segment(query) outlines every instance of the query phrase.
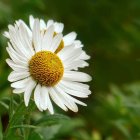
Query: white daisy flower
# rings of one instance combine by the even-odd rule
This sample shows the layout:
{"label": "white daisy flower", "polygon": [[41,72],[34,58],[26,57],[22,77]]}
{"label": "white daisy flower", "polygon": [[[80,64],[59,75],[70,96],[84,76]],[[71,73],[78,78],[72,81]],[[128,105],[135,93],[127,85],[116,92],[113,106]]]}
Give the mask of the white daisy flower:
{"label": "white daisy flower", "polygon": [[[42,28],[41,24],[46,27],[46,24],[43,25],[43,20],[35,19],[34,20],[31,30],[21,19],[13,26],[9,24],[9,31],[5,32],[5,36],[10,40],[8,43],[7,52],[9,53],[10,59],[5,60],[13,70],[8,77],[8,81],[12,82],[11,87],[14,88],[13,92],[17,94],[24,93],[24,98],[25,104],[27,107],[33,91],[34,95],[34,100],[37,106],[40,111],[47,110],[47,108],[52,115],[54,112],[51,100],[52,100],[61,108],[66,111],[69,109],[77,113],[78,109],[77,104],[85,106],[87,105],[73,97],[87,98],[90,93],[89,86],[80,82],[87,82],[91,80],[91,77],[87,74],[82,72],[74,71],[82,60],[80,57],[83,52],[82,47],[75,47],[75,43],[71,43],[66,47],[61,47],[62,40],[64,39],[61,32],[57,33],[55,31],[56,26],[52,24],[44,30],[42,32]],[[74,41],[78,44],[81,43],[78,41]]]}

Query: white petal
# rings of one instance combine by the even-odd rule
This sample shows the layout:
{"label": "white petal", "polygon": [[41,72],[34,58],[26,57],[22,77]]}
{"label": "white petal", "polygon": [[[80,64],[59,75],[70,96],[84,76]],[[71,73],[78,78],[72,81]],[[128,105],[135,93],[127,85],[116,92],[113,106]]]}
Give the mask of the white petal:
{"label": "white petal", "polygon": [[24,47],[26,47],[22,42],[23,38],[22,35],[24,34],[20,33],[21,28],[20,30],[19,26],[15,25],[15,27],[9,26],[8,25],[9,28],[10,40],[12,44],[14,49],[22,55],[28,58],[29,59],[30,58],[29,51]]}
{"label": "white petal", "polygon": [[29,102],[32,92],[36,85],[36,82],[35,81],[31,79],[27,85],[26,89],[25,90],[24,97],[25,105],[28,106]]}
{"label": "white petal", "polygon": [[88,82],[92,80],[91,76],[88,75],[88,74],[81,72],[73,71],[69,71],[68,73],[68,71],[64,73],[63,79],[66,80],[72,81],[83,82]]}
{"label": "white petal", "polygon": [[32,36],[32,33],[30,29],[23,20],[19,19],[21,20],[16,21],[16,23],[19,27],[20,24],[24,25],[24,26],[26,29],[30,37]]}
{"label": "white petal", "polygon": [[48,20],[47,24],[47,28],[54,24],[54,21],[52,20]]}
{"label": "white petal", "polygon": [[31,39],[26,29],[23,25],[24,24],[20,24],[19,29],[19,34],[21,38],[21,41],[25,48],[27,49],[30,56],[34,55],[35,52],[34,52],[32,44]]}
{"label": "white petal", "polygon": [[[68,98],[66,99],[68,99],[78,104],[84,106],[88,106],[86,104],[74,98],[66,93],[63,93],[64,96]],[[58,84],[57,87],[57,88],[61,89]],[[61,91],[62,93],[62,90]]]}
{"label": "white petal", "polygon": [[62,39],[62,34],[60,34],[62,33],[58,34],[53,38],[51,46],[50,51],[55,52],[59,45]]}
{"label": "white petal", "polygon": [[45,21],[41,19],[40,22],[40,26],[41,30],[46,30],[47,28]]}
{"label": "white petal", "polygon": [[9,39],[10,37],[9,32],[6,31],[6,33],[5,31],[3,35]]}
{"label": "white petal", "polygon": [[8,27],[9,29],[10,38],[10,42],[11,42],[13,47],[18,53],[24,57],[26,57],[28,60],[30,57],[30,55],[29,55],[27,50],[26,50],[24,46],[21,42],[21,39],[19,34],[19,30],[17,26],[15,24],[15,27],[9,25]]}
{"label": "white petal", "polygon": [[70,88],[66,86],[61,83],[57,84],[62,88],[64,89],[64,91],[70,95],[71,95],[82,98],[87,98],[90,93],[91,95],[91,91],[87,90],[88,91],[84,90],[86,91],[78,91],[77,89],[75,90]]}
{"label": "white petal", "polygon": [[78,59],[82,52],[82,49],[80,48],[75,48],[77,49],[72,49],[74,50],[70,53],[66,55],[68,56],[66,56],[62,59],[65,64],[66,62],[66,64]]}
{"label": "white petal", "polygon": [[74,47],[73,43],[72,45],[66,46],[59,52],[57,54],[63,61],[67,56],[68,55],[72,53],[70,52],[73,52]]}
{"label": "white petal", "polygon": [[25,88],[28,84],[29,81],[32,80],[29,76],[28,78],[26,78],[22,80],[15,82],[11,84],[11,87],[16,88]]}
{"label": "white petal", "polygon": [[78,68],[78,67],[82,67],[80,68],[90,65],[88,63],[82,60],[77,60],[73,61],[70,62],[69,60],[69,63],[64,63],[64,65],[65,69],[70,70],[74,69],[74,70]]}
{"label": "white petal", "polygon": [[76,38],[77,34],[74,32],[72,32],[68,34],[63,37],[64,45],[66,46],[72,44]]}
{"label": "white petal", "polygon": [[49,93],[54,102],[61,108],[66,111],[67,111],[67,109],[64,104],[62,100],[59,96],[57,92],[54,92],[56,91],[52,88],[49,88]]}
{"label": "white petal", "polygon": [[84,46],[83,45],[80,40],[75,40],[74,43],[76,48],[80,48]]}
{"label": "white petal", "polygon": [[24,92],[26,90],[23,88],[17,88],[19,89],[14,89],[13,92],[15,94],[20,94]]}
{"label": "white petal", "polygon": [[64,89],[61,89],[58,85],[56,86],[55,87],[56,92],[58,92],[60,94],[64,104],[71,110],[74,112],[77,112],[78,111],[78,107],[77,106],[74,102],[73,100],[72,102],[72,100],[68,98],[67,94],[62,90]]}
{"label": "white petal", "polygon": [[17,71],[29,71],[28,67],[26,66],[21,65],[19,64],[15,64],[12,60],[8,59],[6,59],[7,64],[14,70]]}
{"label": "white petal", "polygon": [[[85,60],[91,59],[90,58],[90,56],[85,53],[87,52],[83,51],[82,50],[82,55],[81,53],[80,59]],[[76,48],[80,48],[84,46],[83,45],[81,42],[82,41],[76,40],[75,39],[74,44]]]}
{"label": "white petal", "polygon": [[89,66],[89,64],[85,61],[80,60],[82,61],[81,64],[80,63],[78,67],[83,68]]}
{"label": "white petal", "polygon": [[62,33],[64,26],[64,24],[63,23],[59,23],[55,22],[54,25],[56,34],[57,33]]}
{"label": "white petal", "polygon": [[54,33],[54,26],[50,26],[45,33],[45,34],[42,41],[42,50],[50,50],[51,45]]}
{"label": "white petal", "polygon": [[89,85],[77,82],[70,81],[62,80],[59,82],[61,83],[67,87],[72,88],[70,89],[81,91],[85,91],[89,90]]}
{"label": "white petal", "polygon": [[34,22],[35,20],[33,16],[31,15],[30,14],[29,21],[30,27],[33,31]]}
{"label": "white petal", "polygon": [[21,59],[16,55],[14,55],[16,54],[12,52],[10,48],[11,47],[7,47],[6,49],[9,55],[14,62],[15,64],[22,65],[25,67],[29,66],[28,65],[28,61],[23,61],[25,60]]}
{"label": "white petal", "polygon": [[31,73],[27,72],[22,71],[24,72],[18,72],[12,71],[8,77],[8,80],[11,82],[17,81],[25,78],[30,76],[30,74]]}
{"label": "white petal", "polygon": [[43,110],[40,106],[41,96],[40,98],[41,86],[42,85],[38,84],[35,89],[34,94],[34,99],[37,106],[40,111],[44,111]]}
{"label": "white petal", "polygon": [[72,91],[76,94],[81,93],[79,94],[83,95],[87,96],[91,94],[91,91],[89,90],[89,86],[82,83],[74,82],[70,82],[62,80],[58,83],[61,87],[62,87],[66,89],[67,90],[69,91],[67,92],[72,92]]}
{"label": "white petal", "polygon": [[40,107],[44,110],[46,110],[48,106],[47,105],[47,99],[46,94],[48,94],[48,90],[47,93],[44,86],[41,87],[40,98]]}
{"label": "white petal", "polygon": [[8,46],[10,53],[11,53],[16,57],[20,59],[22,61],[24,61],[24,63],[28,63],[28,59],[27,58],[23,56],[15,50],[13,48],[9,42],[8,41]]}
{"label": "white petal", "polygon": [[80,59],[85,60],[91,59],[90,58],[90,56],[85,53],[87,52],[83,51],[82,52],[81,56],[80,54]]}
{"label": "white petal", "polygon": [[49,94],[48,88],[44,86],[42,89],[44,94],[45,94],[46,98],[45,96],[47,103],[46,101],[48,109],[51,114],[54,114],[54,112],[52,104],[50,99]]}
{"label": "white petal", "polygon": [[[24,53],[26,53],[25,55],[28,56],[29,54],[28,54],[29,53],[28,50],[26,48],[25,44],[23,42],[24,39],[23,39],[24,34],[22,30],[21,25],[22,23],[19,24],[19,26],[17,26],[17,24],[15,24],[15,27],[14,27],[15,29],[14,30],[15,30],[15,34],[13,35],[13,38],[14,38],[14,43],[16,44],[16,46],[18,49],[22,49],[24,51]],[[10,32],[10,27],[9,27],[9,32]],[[15,35],[15,36],[14,36]],[[11,37],[11,36],[10,37]]]}
{"label": "white petal", "polygon": [[35,19],[34,23],[33,32],[33,44],[36,52],[40,51],[41,49],[41,37],[40,28],[40,24],[39,19]]}

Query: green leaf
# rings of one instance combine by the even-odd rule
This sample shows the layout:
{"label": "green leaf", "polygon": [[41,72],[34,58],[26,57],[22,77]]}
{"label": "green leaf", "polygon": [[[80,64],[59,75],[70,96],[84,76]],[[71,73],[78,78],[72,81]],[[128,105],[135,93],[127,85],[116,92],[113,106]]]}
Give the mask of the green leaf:
{"label": "green leaf", "polygon": [[33,129],[39,128],[39,127],[32,125],[28,125],[25,124],[21,125],[15,125],[12,127],[10,128],[35,128]]}
{"label": "green leaf", "polygon": [[0,100],[0,105],[1,105],[6,109],[7,109],[8,111],[9,107],[5,102],[1,101]]}
{"label": "green leaf", "polygon": [[11,94],[10,102],[9,109],[9,117],[11,120],[11,116],[12,117],[14,112],[13,107],[14,107],[13,98],[13,94]]}
{"label": "green leaf", "polygon": [[[10,102],[11,100],[11,96],[10,98],[8,97],[2,97],[1,99],[2,101],[6,101]],[[17,107],[18,103],[14,100],[13,101],[14,105],[16,105]]]}
{"label": "green leaf", "polygon": [[26,112],[26,108],[24,104],[24,102],[22,102],[18,107],[10,120],[10,122],[9,122],[11,126],[15,125],[21,120],[23,120],[23,116]]}
{"label": "green leaf", "polygon": [[70,118],[64,115],[59,114],[56,114],[52,115],[48,115],[44,116],[34,124],[36,125],[45,124],[45,127],[47,125],[59,123],[61,121],[65,120],[69,120]]}
{"label": "green leaf", "polygon": [[10,120],[10,124],[12,128],[13,125],[19,124],[17,123],[24,119],[23,117],[26,115],[30,115],[28,113],[32,111],[33,109],[34,111],[34,104],[32,100],[31,101],[28,107],[25,106],[24,101],[22,102],[21,103],[18,107]]}
{"label": "green leaf", "polygon": [[[7,138],[11,137],[11,134],[12,136],[14,132],[15,134],[15,130],[14,129],[10,129],[18,125],[22,125],[21,124],[25,118],[25,116],[28,116],[31,111],[35,109],[34,108],[35,106],[33,101],[31,100],[29,105],[30,106],[26,107],[23,100],[20,105],[19,105],[15,111],[15,112],[12,116],[10,120],[7,128],[5,133],[5,137]],[[27,130],[27,127],[26,128]]]}

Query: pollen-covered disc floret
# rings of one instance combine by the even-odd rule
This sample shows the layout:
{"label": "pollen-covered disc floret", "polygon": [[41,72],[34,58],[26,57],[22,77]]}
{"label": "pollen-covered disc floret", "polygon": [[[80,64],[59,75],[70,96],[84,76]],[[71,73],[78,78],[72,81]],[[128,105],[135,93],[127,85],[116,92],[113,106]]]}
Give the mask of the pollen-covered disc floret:
{"label": "pollen-covered disc floret", "polygon": [[53,86],[57,84],[61,79],[63,75],[64,70],[63,65],[61,61],[57,55],[56,54],[49,51],[41,51],[37,53],[33,56],[29,62],[29,69],[30,73],[33,78],[34,79],[39,83],[42,85],[47,86]]}

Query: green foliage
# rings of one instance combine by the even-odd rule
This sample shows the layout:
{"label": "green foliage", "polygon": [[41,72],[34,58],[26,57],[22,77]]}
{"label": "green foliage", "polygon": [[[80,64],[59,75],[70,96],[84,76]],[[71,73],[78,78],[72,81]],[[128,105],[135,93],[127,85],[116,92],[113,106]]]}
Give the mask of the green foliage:
{"label": "green foliage", "polygon": [[[115,0],[117,1],[109,0],[69,0],[71,1],[61,0],[1,0],[0,5],[0,82],[0,140],[4,138],[8,140],[19,140],[23,139],[36,140],[140,140],[140,91],[140,63],[139,59],[140,47],[140,0]],[[24,19],[28,24],[28,18],[30,14],[47,20],[50,18],[64,23],[65,25],[64,34],[74,30],[78,33],[78,39],[82,40],[82,41],[85,46],[84,48],[91,57],[89,61],[90,67],[85,69],[86,72],[93,76],[93,80],[90,84],[92,92],[91,97],[84,101],[89,105],[86,108],[80,107],[77,114],[69,112],[64,115],[57,114],[50,116],[47,111],[42,113],[39,112],[36,108],[33,101],[30,102],[29,108],[26,108],[23,102],[23,96],[19,97],[18,95],[12,95],[9,82],[7,81],[7,77],[11,70],[6,64],[5,60],[8,56],[6,51],[7,41],[2,35],[5,30],[8,30],[7,26],[10,24],[14,24],[14,21],[18,19]],[[55,112],[61,113],[59,108],[55,107]]]}

